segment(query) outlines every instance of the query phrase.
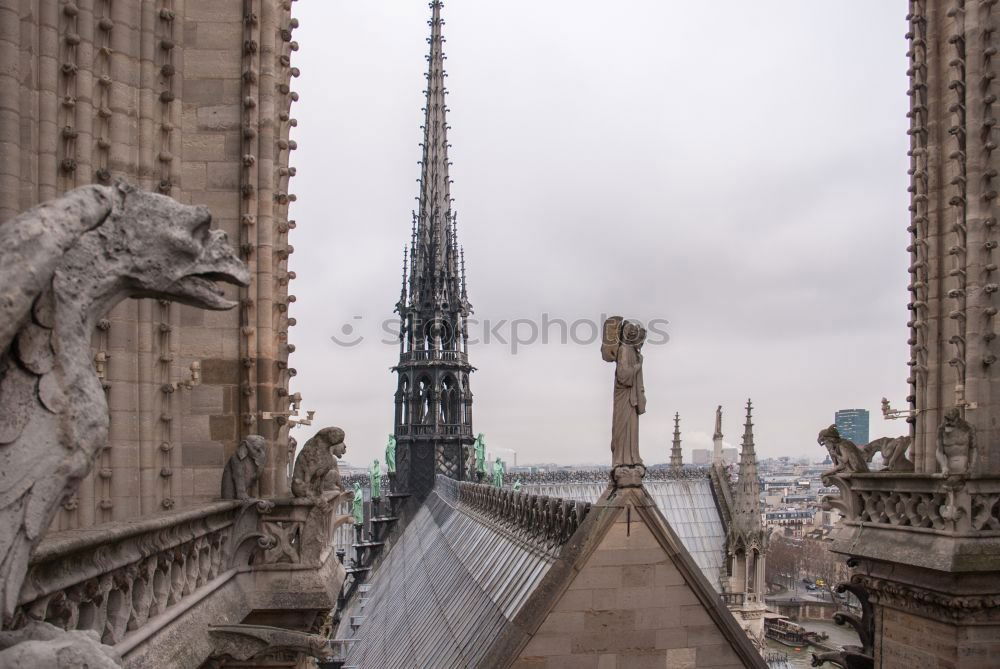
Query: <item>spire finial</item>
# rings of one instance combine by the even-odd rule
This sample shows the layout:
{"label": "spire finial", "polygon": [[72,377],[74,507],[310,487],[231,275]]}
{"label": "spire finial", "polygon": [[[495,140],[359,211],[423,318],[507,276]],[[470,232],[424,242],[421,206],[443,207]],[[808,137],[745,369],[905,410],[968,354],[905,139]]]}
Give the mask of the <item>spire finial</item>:
{"label": "spire finial", "polygon": [[672,469],[677,470],[681,468],[683,464],[682,450],[681,445],[681,436],[679,424],[680,423],[679,412],[675,412],[674,423],[674,430],[673,439],[670,457],[670,465]]}

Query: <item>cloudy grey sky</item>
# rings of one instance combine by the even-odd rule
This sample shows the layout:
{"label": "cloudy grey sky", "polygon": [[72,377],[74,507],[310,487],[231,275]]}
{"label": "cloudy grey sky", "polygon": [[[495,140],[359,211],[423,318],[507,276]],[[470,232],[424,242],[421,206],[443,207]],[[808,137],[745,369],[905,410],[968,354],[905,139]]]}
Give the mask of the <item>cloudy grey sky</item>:
{"label": "cloudy grey sky", "polygon": [[[882,421],[878,401],[884,394],[900,407],[906,392],[907,177],[905,1],[895,0],[796,1],[560,0],[514,3],[497,0],[449,0],[444,8],[455,205],[468,266],[470,297],[479,320],[599,320],[602,314],[668,321],[669,343],[644,350],[648,410],[641,423],[641,448],[647,463],[667,460],[674,411],[680,411],[686,460],[692,448],[710,446],[715,405],[723,404],[726,441],[738,445],[746,397],[754,398],[756,441],[759,455],[820,455],[815,436],[839,408],[869,408],[873,437],[905,432],[905,423]],[[293,245],[296,389],[317,412],[315,425],[295,429],[300,444],[322,424],[345,427],[352,464],[380,456],[392,424],[396,345],[380,343],[400,288],[401,257],[416,197],[429,10],[422,0],[314,0],[294,4],[298,19],[297,139]],[[485,432],[490,448],[515,448],[519,462],[608,462],[613,367],[601,359],[597,344],[560,343],[558,326],[548,340],[511,350],[508,325],[501,337],[472,347],[475,430]],[[338,346],[330,336],[365,338],[356,346]]]}

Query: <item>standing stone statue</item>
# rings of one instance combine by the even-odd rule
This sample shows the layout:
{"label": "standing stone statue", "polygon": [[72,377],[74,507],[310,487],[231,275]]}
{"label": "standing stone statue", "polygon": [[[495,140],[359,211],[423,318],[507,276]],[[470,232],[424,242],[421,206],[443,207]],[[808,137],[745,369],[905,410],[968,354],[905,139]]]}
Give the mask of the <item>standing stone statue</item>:
{"label": "standing stone statue", "polygon": [[493,467],[493,482],[494,486],[499,488],[503,486],[504,476],[503,464],[499,456],[497,457]]}
{"label": "standing stone statue", "polygon": [[370,469],[371,491],[371,495],[373,499],[379,499],[381,496],[381,470],[379,460],[375,459]]}
{"label": "standing stone statue", "polygon": [[938,441],[936,453],[936,457],[944,476],[968,475],[972,473],[976,463],[978,451],[976,446],[974,428],[962,418],[958,408],[951,408],[945,414],[942,422],[938,430]]}
{"label": "standing stone statue", "polygon": [[236,452],[228,460],[223,471],[221,491],[221,499],[234,499],[245,500],[251,497],[250,491],[257,483],[267,460],[267,442],[261,435],[248,435],[239,445]]}
{"label": "standing stone statue", "polygon": [[485,476],[486,472],[486,452],[485,437],[484,433],[479,433],[476,438],[474,445],[475,449],[475,465],[477,474]]}
{"label": "standing stone statue", "polygon": [[327,427],[320,430],[306,442],[296,459],[291,486],[292,493],[296,497],[319,498],[325,490],[343,490],[336,461],[346,453],[345,434],[340,427]]}
{"label": "standing stone statue", "polygon": [[363,504],[363,491],[359,482],[355,482],[353,489],[352,512],[354,525],[358,526],[363,525],[364,521]]}
{"label": "standing stone statue", "polygon": [[604,324],[602,354],[603,360],[615,362],[615,371],[611,445],[613,476],[619,486],[640,485],[645,471],[639,451],[639,416],[645,412],[646,400],[644,390],[642,368],[643,360],[641,349],[647,333],[638,322],[611,316]]}
{"label": "standing stone statue", "polygon": [[[0,225],[0,478],[0,620],[11,620],[32,554],[65,498],[73,494],[108,441],[109,417],[107,397],[92,361],[91,338],[98,321],[125,298],[155,298],[172,300],[203,309],[224,310],[236,307],[216,282],[248,286],[250,276],[244,263],[236,257],[223,232],[211,229],[211,215],[205,207],[183,205],[166,196],[145,192],[121,182],[111,186],[84,186],[23,213]],[[0,666],[15,649],[7,649],[0,658]]]}
{"label": "standing stone statue", "polygon": [[396,473],[396,439],[391,433],[388,438],[388,442],[385,451],[385,457],[387,472],[387,474],[392,475]]}

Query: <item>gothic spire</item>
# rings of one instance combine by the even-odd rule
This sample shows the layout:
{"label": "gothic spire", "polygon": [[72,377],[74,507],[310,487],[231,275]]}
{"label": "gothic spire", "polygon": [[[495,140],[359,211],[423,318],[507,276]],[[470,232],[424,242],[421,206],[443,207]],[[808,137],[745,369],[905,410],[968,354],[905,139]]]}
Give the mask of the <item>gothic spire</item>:
{"label": "gothic spire", "polygon": [[679,413],[675,413],[674,424],[674,429],[672,446],[670,458],[670,466],[674,469],[679,469],[683,466],[683,461],[681,445],[681,437],[679,425]]}
{"label": "gothic spire", "polygon": [[737,530],[748,537],[762,529],[762,521],[760,507],[760,488],[758,476],[753,433],[752,412],[752,402],[748,399],[746,407],[746,417],[741,447],[739,474],[734,499],[735,512],[733,520]]}
{"label": "gothic spire", "polygon": [[[419,202],[411,261],[409,294],[411,307],[417,310],[448,311],[462,304],[455,216],[451,204],[449,166],[447,130],[447,115],[443,43],[441,10],[444,3],[439,0],[435,0],[429,4],[431,9],[429,46],[426,97],[425,101]],[[423,313],[426,318],[433,318],[433,313]]]}

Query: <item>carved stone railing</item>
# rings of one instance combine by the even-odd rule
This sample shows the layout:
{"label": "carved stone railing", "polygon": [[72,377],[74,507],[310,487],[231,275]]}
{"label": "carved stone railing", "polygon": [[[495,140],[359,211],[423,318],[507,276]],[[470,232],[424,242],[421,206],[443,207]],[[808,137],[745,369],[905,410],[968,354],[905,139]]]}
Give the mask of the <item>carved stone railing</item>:
{"label": "carved stone railing", "polygon": [[396,426],[396,434],[400,436],[432,436],[436,435],[453,436],[472,436],[472,428],[470,425],[454,424],[443,424],[439,425],[427,424],[411,425],[400,424]]}
{"label": "carved stone railing", "polygon": [[96,630],[106,644],[117,644],[131,631],[141,628],[150,618],[162,613],[230,569],[234,528],[241,510],[239,502],[220,502],[192,510],[168,514],[139,521],[58,533],[44,540],[33,557],[13,621],[16,628],[32,619],[47,622],[67,630]]}
{"label": "carved stone railing", "polygon": [[845,517],[844,522],[849,525],[873,525],[881,528],[902,529],[961,536],[1000,536],[1000,478],[947,478],[937,475],[880,472],[876,473],[858,473],[824,477],[824,483],[835,485],[840,491],[840,496],[827,496],[823,498],[824,509],[838,509]]}
{"label": "carved stone railing", "polygon": [[439,475],[435,486],[441,496],[490,521],[521,538],[548,550],[556,550],[573,536],[592,506],[584,502],[554,498],[469,482],[461,482]]}
{"label": "carved stone railing", "polygon": [[420,350],[414,350],[402,354],[400,358],[400,362],[423,361],[433,361],[438,360],[449,361],[468,362],[468,356],[463,352],[456,351]]}
{"label": "carved stone railing", "polygon": [[280,570],[300,570],[325,564],[330,558],[336,527],[350,518],[336,513],[343,500],[332,494],[322,500],[286,499],[212,502],[196,508],[136,520],[56,533],[45,538],[33,556],[11,625],[15,629],[33,620],[47,622],[67,630],[96,630],[103,643],[116,646],[124,655],[151,636],[147,627],[163,627],[241,573]]}
{"label": "carved stone railing", "polygon": [[744,606],[745,597],[746,597],[745,593],[739,592],[724,592],[719,594],[724,605],[730,608],[736,608]]}

